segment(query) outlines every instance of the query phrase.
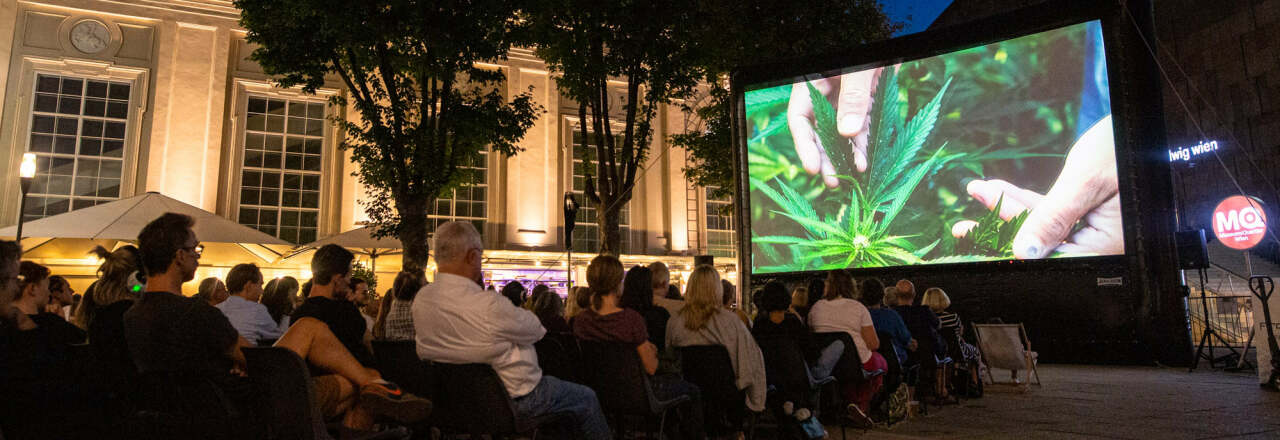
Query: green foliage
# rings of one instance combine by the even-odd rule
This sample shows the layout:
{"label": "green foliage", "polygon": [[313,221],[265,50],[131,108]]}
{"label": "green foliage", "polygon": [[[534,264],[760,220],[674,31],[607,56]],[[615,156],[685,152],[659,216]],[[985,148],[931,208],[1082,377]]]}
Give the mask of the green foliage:
{"label": "green foliage", "polygon": [[[547,63],[562,94],[577,103],[582,136],[596,150],[598,176],[586,176],[586,195],[589,203],[595,204],[601,231],[601,253],[616,254],[620,252],[621,240],[619,220],[623,206],[631,199],[636,178],[649,152],[657,110],[675,100],[690,97],[697,87],[702,71],[696,62],[699,50],[696,30],[703,28],[691,3],[676,0],[534,0],[526,3],[522,18],[529,26],[537,55]],[[613,96],[620,91],[609,83],[616,78],[625,82],[620,110]],[[620,123],[621,131],[615,134],[614,122]]]}
{"label": "green foliage", "polygon": [[376,274],[362,263],[355,263],[352,268],[352,277],[364,280],[368,285],[371,298],[377,295],[377,281]]}
{"label": "green foliage", "polygon": [[1031,210],[1025,210],[1007,221],[1001,219],[999,215],[1002,209],[1003,197],[1002,194],[994,208],[977,221],[977,225],[970,230],[964,237],[958,240],[955,249],[955,253],[1008,258],[1013,258],[1012,243],[1013,239]]}
{"label": "green foliage", "polygon": [[934,168],[943,148],[928,156],[919,154],[934,127],[947,88],[945,84],[920,111],[908,121],[903,113],[896,111],[899,92],[897,88],[897,69],[882,69],[875,102],[884,103],[872,113],[871,126],[878,127],[869,140],[869,162],[876,166],[860,180],[846,176],[854,173],[854,165],[850,158],[848,141],[836,131],[835,112],[828,100],[809,85],[815,112],[815,129],[844,185],[849,187],[849,200],[840,205],[835,216],[820,217],[808,199],[779,179],[774,179],[775,187],[752,176],[750,186],[781,208],[772,212],[791,220],[803,228],[804,236],[776,236],[754,237],[753,243],[759,245],[783,245],[791,249],[792,263],[760,269],[764,271],[793,271],[922,263],[921,257],[933,249],[939,241],[920,247],[907,239],[916,235],[899,235],[891,232],[895,220],[902,212],[907,201],[929,171]]}
{"label": "green foliage", "polygon": [[[521,30],[515,2],[503,0],[374,0],[353,2],[333,0],[235,0],[248,41],[259,46],[250,56],[282,87],[299,87],[308,94],[339,81],[347,90],[329,101],[340,108],[333,120],[345,134],[340,148],[348,150],[359,169],[354,173],[372,195],[365,207],[379,236],[395,235],[405,244],[404,269],[421,270],[427,263],[427,212],[442,191],[474,180],[476,176],[460,167],[478,164],[484,148],[508,156],[520,151],[517,144],[541,111],[528,92],[509,96],[503,93],[505,79],[501,71],[477,67],[478,63],[502,60]],[[358,117],[346,119],[348,104]]]}

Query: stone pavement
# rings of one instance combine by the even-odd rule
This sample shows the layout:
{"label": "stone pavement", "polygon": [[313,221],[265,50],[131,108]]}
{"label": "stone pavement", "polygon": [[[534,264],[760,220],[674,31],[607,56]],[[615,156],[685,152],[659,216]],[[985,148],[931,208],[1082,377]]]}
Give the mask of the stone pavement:
{"label": "stone pavement", "polygon": [[[1256,374],[1232,373],[1209,370],[1203,365],[1194,374],[1178,368],[1059,365],[1041,365],[1039,371],[1044,387],[1032,387],[1024,393],[989,386],[985,398],[964,400],[960,405],[930,406],[930,416],[911,419],[887,429],[881,428],[866,432],[850,429],[847,437],[862,439],[905,439],[928,438],[964,439],[1135,439],[1149,440],[1208,439],[1280,439],[1280,393],[1266,392],[1259,387]],[[838,427],[828,427],[830,439],[842,439]],[[1007,380],[1007,371],[995,370],[996,375],[1002,373]]]}

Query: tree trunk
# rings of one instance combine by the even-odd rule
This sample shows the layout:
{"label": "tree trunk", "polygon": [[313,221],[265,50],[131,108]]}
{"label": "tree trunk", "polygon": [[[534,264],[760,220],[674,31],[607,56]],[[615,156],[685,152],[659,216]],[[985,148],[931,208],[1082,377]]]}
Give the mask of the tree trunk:
{"label": "tree trunk", "polygon": [[618,256],[622,254],[622,234],[620,228],[619,219],[621,212],[621,206],[626,202],[606,202],[602,199],[601,205],[597,212],[597,219],[600,229],[600,254]]}
{"label": "tree trunk", "polygon": [[400,220],[398,235],[403,245],[402,262],[402,270],[415,273],[422,273],[427,266],[430,251],[428,238],[427,223],[427,206],[435,201],[428,198],[414,199],[406,197],[396,203],[396,207]]}

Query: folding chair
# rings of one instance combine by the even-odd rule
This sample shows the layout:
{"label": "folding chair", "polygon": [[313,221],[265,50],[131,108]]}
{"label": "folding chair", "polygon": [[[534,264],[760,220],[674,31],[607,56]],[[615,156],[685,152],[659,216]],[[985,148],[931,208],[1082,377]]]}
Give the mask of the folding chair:
{"label": "folding chair", "polygon": [[661,400],[654,394],[647,375],[634,345],[628,344],[588,341],[580,341],[586,366],[584,377],[585,383],[596,392],[603,410],[608,414],[614,415],[616,438],[624,438],[625,430],[625,415],[637,415],[647,418],[657,416],[659,420],[657,435],[650,436],[646,431],[646,438],[658,438],[664,431],[667,414],[671,409],[690,400],[690,396],[679,396],[666,400]]}
{"label": "folding chair", "polygon": [[[1042,386],[1036,369],[1037,353],[1031,350],[1031,346],[1023,325],[1019,324],[973,324],[981,353],[988,367],[988,376],[993,384],[1012,385],[1024,387],[1030,383],[1033,374],[1035,378],[1035,385]],[[996,382],[990,370],[995,368],[1005,369],[1014,371],[1021,370],[1026,371],[1026,379],[1022,385],[1015,382]]]}
{"label": "folding chair", "polygon": [[514,402],[494,369],[489,364],[451,364],[439,362],[429,362],[431,376],[441,378],[437,382],[434,403],[436,407],[431,416],[431,424],[446,433],[468,433],[472,439],[478,439],[481,435],[488,434],[495,439],[501,436],[529,434],[536,440],[540,426],[568,416],[562,413],[554,413],[532,418],[521,418],[516,414]]}

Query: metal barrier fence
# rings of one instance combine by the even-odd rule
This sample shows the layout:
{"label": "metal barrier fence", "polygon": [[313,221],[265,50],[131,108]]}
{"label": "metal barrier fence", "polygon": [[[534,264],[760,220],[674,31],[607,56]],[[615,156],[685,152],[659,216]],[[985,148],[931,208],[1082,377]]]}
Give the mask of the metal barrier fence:
{"label": "metal barrier fence", "polygon": [[[1193,343],[1198,343],[1207,322],[1230,346],[1240,349],[1248,349],[1250,332],[1254,324],[1252,308],[1255,301],[1248,287],[1247,280],[1219,267],[1207,268],[1207,279],[1205,285],[1205,298],[1201,298],[1200,285],[1192,271],[1187,271],[1188,285],[1191,289],[1191,296],[1187,299],[1191,320]],[[1221,341],[1211,338],[1209,344],[1213,347],[1224,347]],[[1204,315],[1207,303],[1208,316]]]}

